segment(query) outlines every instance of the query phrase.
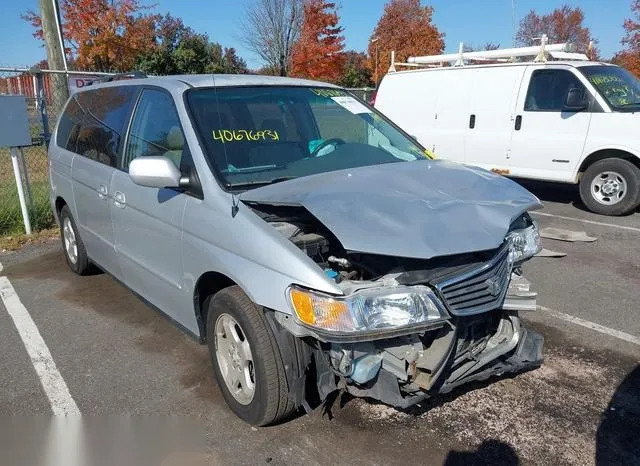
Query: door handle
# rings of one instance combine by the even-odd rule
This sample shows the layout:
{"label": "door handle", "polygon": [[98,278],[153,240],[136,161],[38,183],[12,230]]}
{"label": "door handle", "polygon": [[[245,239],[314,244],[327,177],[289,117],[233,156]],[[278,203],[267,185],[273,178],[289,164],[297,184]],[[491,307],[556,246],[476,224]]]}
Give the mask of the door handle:
{"label": "door handle", "polygon": [[515,119],[515,130],[520,130],[522,125],[522,117],[521,115],[517,115]]}
{"label": "door handle", "polygon": [[99,185],[98,190],[97,188],[98,197],[103,200],[107,199],[108,195],[108,190],[106,186],[104,185]]}
{"label": "door handle", "polygon": [[471,114],[470,116],[469,123],[469,128],[471,129],[475,128],[476,116],[475,114]]}
{"label": "door handle", "polygon": [[125,194],[117,190],[114,194],[114,205],[119,208],[124,209],[126,205],[126,198]]}

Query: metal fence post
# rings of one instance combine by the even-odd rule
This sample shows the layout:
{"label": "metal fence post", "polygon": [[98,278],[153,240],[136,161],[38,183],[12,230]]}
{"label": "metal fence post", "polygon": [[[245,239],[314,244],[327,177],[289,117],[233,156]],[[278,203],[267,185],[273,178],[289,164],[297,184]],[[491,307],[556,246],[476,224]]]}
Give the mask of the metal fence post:
{"label": "metal fence post", "polygon": [[39,109],[42,121],[43,133],[43,138],[47,147],[49,143],[50,137],[50,133],[47,108],[44,87],[44,74],[39,70],[35,72],[37,87],[37,93],[38,109]]}
{"label": "metal fence post", "polygon": [[28,168],[24,154],[24,152],[22,148],[17,149],[19,161],[22,172],[22,177],[24,184],[25,197],[27,205],[30,209],[34,207],[30,181]]}
{"label": "metal fence post", "polygon": [[19,200],[21,208],[24,225],[26,234],[29,235],[32,233],[30,221],[23,187],[18,153],[18,149],[12,146],[10,149],[15,180],[18,193]]}

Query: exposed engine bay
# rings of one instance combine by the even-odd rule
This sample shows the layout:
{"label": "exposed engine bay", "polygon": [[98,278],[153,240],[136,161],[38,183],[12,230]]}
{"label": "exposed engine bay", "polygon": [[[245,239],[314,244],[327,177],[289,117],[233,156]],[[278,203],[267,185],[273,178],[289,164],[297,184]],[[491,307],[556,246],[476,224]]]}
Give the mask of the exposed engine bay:
{"label": "exposed engine bay", "polygon": [[297,246],[326,272],[327,276],[339,283],[346,281],[373,281],[387,275],[416,271],[420,271],[420,276],[409,274],[405,277],[405,281],[424,281],[429,278],[484,262],[489,255],[483,252],[449,256],[428,261],[409,258],[400,258],[345,250],[336,237],[303,207],[291,206],[277,206],[247,203],[257,214]]}
{"label": "exposed engine bay", "polygon": [[[318,391],[325,394],[342,387],[355,396],[371,397],[398,407],[407,407],[434,393],[445,393],[466,382],[486,379],[491,376],[533,368],[541,365],[543,339],[539,334],[521,327],[518,310],[535,310],[535,294],[522,274],[520,265],[513,262],[508,241],[497,249],[428,259],[400,258],[345,250],[337,237],[303,207],[247,203],[256,213],[313,260],[346,295],[370,289],[425,285],[433,289],[446,308],[447,318],[408,332],[374,335],[358,338],[330,338],[303,331],[290,318],[276,315],[276,320],[293,334],[302,338],[315,337],[318,341],[314,348],[323,363],[316,362]],[[514,222],[515,228],[521,229],[531,225],[531,218],[525,214]]]}

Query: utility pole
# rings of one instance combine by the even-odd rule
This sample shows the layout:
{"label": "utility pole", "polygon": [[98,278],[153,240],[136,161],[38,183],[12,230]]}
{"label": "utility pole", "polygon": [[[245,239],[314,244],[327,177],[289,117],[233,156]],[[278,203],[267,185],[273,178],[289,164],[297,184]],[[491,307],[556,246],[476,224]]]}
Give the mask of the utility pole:
{"label": "utility pole", "polygon": [[375,51],[375,59],[374,78],[374,84],[377,89],[378,85],[378,46],[379,48],[378,42],[379,38],[375,37],[369,40],[371,44],[376,44]]}
{"label": "utility pole", "polygon": [[[59,28],[59,18],[57,4],[57,0],[39,0],[41,22],[47,55],[47,60],[50,70],[66,71],[66,61],[64,53],[61,28]],[[65,74],[59,73],[55,73],[51,75],[53,96],[53,104],[50,112],[56,119],[68,97],[67,78]]]}
{"label": "utility pole", "polygon": [[512,45],[515,49],[516,45],[516,37],[517,19],[516,0],[512,0]]}

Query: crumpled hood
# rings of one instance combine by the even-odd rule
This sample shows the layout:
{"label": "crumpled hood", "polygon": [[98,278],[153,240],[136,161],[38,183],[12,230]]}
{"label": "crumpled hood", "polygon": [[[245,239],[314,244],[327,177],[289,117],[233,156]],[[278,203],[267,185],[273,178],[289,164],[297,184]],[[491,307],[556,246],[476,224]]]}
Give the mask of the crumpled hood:
{"label": "crumpled hood", "polygon": [[532,194],[511,180],[484,170],[441,160],[394,163],[354,168],[302,177],[247,191],[240,195],[241,201],[278,205],[303,206],[335,235],[346,250],[367,253],[412,258],[428,258],[497,248],[502,243],[512,221],[525,210],[542,207],[540,201]]}

